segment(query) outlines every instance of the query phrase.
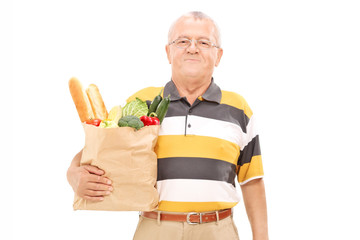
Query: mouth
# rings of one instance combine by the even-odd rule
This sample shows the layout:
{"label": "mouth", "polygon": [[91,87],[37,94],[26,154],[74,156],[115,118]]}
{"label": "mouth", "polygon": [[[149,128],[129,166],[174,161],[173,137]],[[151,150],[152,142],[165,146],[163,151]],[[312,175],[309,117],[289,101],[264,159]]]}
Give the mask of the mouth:
{"label": "mouth", "polygon": [[199,59],[195,59],[189,58],[191,59],[185,59],[186,62],[200,62],[200,60]]}

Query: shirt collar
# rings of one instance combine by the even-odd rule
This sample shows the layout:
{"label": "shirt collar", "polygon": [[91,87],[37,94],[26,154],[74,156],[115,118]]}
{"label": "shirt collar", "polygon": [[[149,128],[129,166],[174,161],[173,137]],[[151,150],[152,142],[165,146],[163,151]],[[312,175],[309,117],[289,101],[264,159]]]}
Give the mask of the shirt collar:
{"label": "shirt collar", "polygon": [[[204,94],[201,96],[204,100],[212,102],[216,102],[216,103],[220,104],[221,99],[222,95],[220,87],[215,84],[213,78],[211,79],[211,83],[210,85]],[[170,94],[170,100],[173,101],[179,100],[183,97],[180,97],[179,93],[173,81],[171,80],[165,85],[164,90],[163,96],[166,97]]]}

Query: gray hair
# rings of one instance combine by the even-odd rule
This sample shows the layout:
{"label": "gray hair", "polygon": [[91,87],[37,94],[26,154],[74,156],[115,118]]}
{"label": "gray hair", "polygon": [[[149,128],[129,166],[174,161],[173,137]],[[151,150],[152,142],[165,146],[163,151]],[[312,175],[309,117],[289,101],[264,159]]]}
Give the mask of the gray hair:
{"label": "gray hair", "polygon": [[221,45],[221,39],[220,30],[218,26],[214,20],[204,13],[200,11],[193,11],[185,14],[178,18],[171,26],[168,33],[168,42],[170,42],[173,31],[176,24],[179,20],[185,17],[191,17],[195,19],[196,20],[209,20],[213,23],[215,31],[214,30],[215,35],[215,38],[217,42],[216,44],[220,47]]}

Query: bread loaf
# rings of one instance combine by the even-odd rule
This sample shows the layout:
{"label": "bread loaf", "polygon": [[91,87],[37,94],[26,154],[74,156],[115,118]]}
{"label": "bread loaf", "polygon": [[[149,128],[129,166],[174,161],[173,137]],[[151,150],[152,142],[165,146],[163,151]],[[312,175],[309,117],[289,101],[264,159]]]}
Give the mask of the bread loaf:
{"label": "bread loaf", "polygon": [[85,122],[85,121],[90,119],[94,119],[94,116],[92,108],[89,99],[80,82],[77,78],[71,78],[69,81],[69,88],[72,98],[77,110],[78,114],[80,118],[81,122]]}
{"label": "bread loaf", "polygon": [[101,95],[98,88],[95,84],[90,84],[86,90],[87,95],[89,99],[92,109],[95,118],[103,120],[107,118],[108,114],[108,113]]}

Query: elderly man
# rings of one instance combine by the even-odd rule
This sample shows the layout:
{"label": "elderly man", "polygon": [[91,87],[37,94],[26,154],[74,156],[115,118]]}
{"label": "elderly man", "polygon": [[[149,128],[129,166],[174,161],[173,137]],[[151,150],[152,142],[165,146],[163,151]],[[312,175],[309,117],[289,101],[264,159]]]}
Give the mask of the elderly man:
{"label": "elderly man", "polygon": [[[251,226],[254,239],[260,240],[268,239],[267,226],[267,215],[264,184],[262,179],[263,173],[258,135],[255,130],[253,114],[245,100],[238,94],[220,89],[214,82],[212,76],[214,69],[220,62],[223,52],[220,46],[220,37],[218,29],[213,20],[201,12],[191,12],[180,17],[170,28],[166,50],[168,60],[172,68],[172,79],[164,86],[164,96],[171,95],[171,103],[167,114],[162,124],[156,148],[158,159],[158,178],[157,186],[160,196],[158,211],[142,213],[133,239],[140,240],[214,239],[239,239],[232,217],[232,208],[240,201],[235,185],[235,177],[239,180],[247,213]],[[111,180],[102,176],[105,172],[93,166],[80,166],[81,152],[74,157],[68,171],[68,181],[79,196],[92,201],[100,201],[112,191]],[[132,100],[135,96],[148,101],[158,94],[160,88],[145,88],[128,99]]]}

